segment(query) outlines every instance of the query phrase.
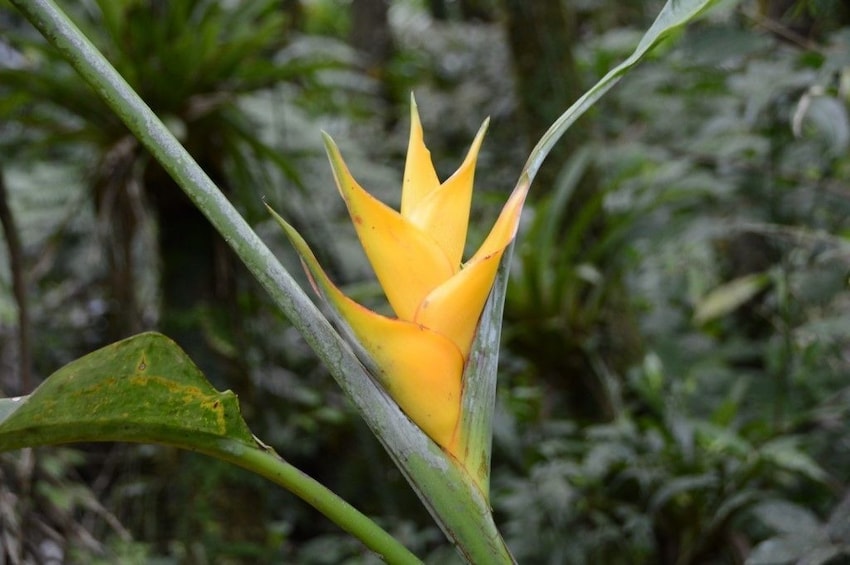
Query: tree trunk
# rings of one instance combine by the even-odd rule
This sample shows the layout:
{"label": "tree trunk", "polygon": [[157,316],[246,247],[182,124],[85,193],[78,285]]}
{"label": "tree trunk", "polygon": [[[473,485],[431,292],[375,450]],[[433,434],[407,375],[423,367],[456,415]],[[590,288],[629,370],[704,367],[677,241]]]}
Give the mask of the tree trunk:
{"label": "tree trunk", "polygon": [[395,106],[398,101],[387,76],[388,67],[396,49],[389,23],[389,0],[355,0],[351,6],[351,17],[352,21],[349,42],[361,54],[366,73],[378,81],[381,99],[384,106],[383,110],[385,114],[384,127],[391,130],[396,120]]}
{"label": "tree trunk", "polygon": [[[30,342],[31,332],[30,320],[28,307],[26,278],[23,247],[12,211],[8,204],[8,198],[3,171],[0,169],[0,222],[6,241],[8,253],[13,295],[18,308],[18,330],[19,336],[18,351],[19,376],[17,389],[12,392],[16,395],[27,394],[32,391],[33,384],[31,376],[32,359]],[[0,393],[8,397],[8,392],[3,390],[0,385]]]}
{"label": "tree trunk", "polygon": [[[242,406],[249,406],[253,389],[245,361],[238,353],[244,350],[237,300],[237,274],[242,267],[232,251],[205,217],[166,173],[157,165],[148,167],[144,179],[158,225],[158,245],[161,264],[160,279],[160,330],[179,343],[215,386],[232,389],[246,401]],[[226,179],[212,133],[205,131],[202,124],[194,124],[185,146],[215,183],[227,194]]]}
{"label": "tree trunk", "polygon": [[432,18],[438,21],[446,21],[448,18],[448,12],[445,0],[428,0],[428,5],[430,13]]}
{"label": "tree trunk", "polygon": [[[528,141],[533,145],[557,118],[583,91],[581,81],[572,52],[575,35],[575,17],[561,0],[537,0],[530,2],[523,0],[503,0],[506,17],[509,45],[513,61],[519,101],[519,111]],[[560,143],[554,147],[535,182],[537,194],[550,189],[561,165],[567,160],[579,138],[576,124]]]}
{"label": "tree trunk", "polygon": [[469,22],[489,22],[493,21],[493,8],[492,3],[488,0],[459,0],[459,4],[461,15],[464,21]]}
{"label": "tree trunk", "polygon": [[118,138],[106,151],[95,172],[92,181],[93,197],[101,246],[105,254],[108,268],[108,278],[109,306],[107,310],[107,341],[116,341],[138,333],[144,329],[141,312],[137,298],[137,284],[138,276],[133,253],[138,230],[143,220],[145,204],[143,195],[134,171],[140,149],[135,139],[128,134]]}
{"label": "tree trunk", "polygon": [[281,0],[281,8],[288,18],[288,30],[302,30],[304,21],[304,10],[300,0]]}

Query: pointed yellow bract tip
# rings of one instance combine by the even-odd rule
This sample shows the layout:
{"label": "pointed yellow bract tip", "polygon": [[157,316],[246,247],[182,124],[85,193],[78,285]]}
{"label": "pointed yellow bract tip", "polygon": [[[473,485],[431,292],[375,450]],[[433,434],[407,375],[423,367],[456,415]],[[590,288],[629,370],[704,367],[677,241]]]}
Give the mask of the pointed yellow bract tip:
{"label": "pointed yellow bract tip", "polygon": [[315,287],[353,333],[358,344],[369,357],[373,372],[404,413],[438,444],[460,460],[458,451],[463,372],[481,314],[493,284],[502,254],[515,235],[529,184],[520,182],[482,245],[464,267],[460,267],[468,225],[475,165],[488,122],[484,122],[462,164],[451,178],[440,184],[427,148],[415,101],[411,97],[411,130],[403,181],[400,213],[377,201],[355,181],[334,142],[325,134],[325,143],[337,187],[346,204],[362,246],[397,317],[388,318],[363,307],[344,295],[329,279],[302,237],[277,214],[272,213],[299,253]]}

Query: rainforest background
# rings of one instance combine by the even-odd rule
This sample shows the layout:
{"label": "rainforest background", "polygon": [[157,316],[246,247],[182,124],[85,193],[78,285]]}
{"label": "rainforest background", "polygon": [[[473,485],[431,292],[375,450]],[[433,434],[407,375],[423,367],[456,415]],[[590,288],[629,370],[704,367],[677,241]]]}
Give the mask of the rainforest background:
{"label": "rainforest background", "polygon": [[[724,4],[661,47],[567,133],[534,183],[516,247],[506,305],[493,459],[492,500],[498,524],[519,563],[825,563],[850,563],[850,54],[850,7],[842,0],[747,0]],[[359,181],[387,202],[398,203],[411,92],[415,93],[436,167],[443,177],[455,169],[484,117],[493,120],[478,163],[470,248],[477,247],[541,133],[590,85],[629,54],[660,8],[660,2],[631,0],[254,0],[83,0],[61,4],[177,136],[294,274],[301,271],[296,257],[263,207],[264,199],[294,222],[336,280],[365,304],[383,299],[351,230],[322,149],[320,129],[335,137]],[[428,562],[452,563],[458,557],[315,357],[192,204],[73,71],[7,3],[0,2],[0,389],[5,396],[25,394],[60,366],[94,349],[150,328],[174,337],[218,388],[236,391],[251,429],[286,457],[364,511]],[[244,471],[194,454],[152,446],[94,444],[0,454],[0,563],[36,562],[52,556],[79,563],[373,563],[377,559],[299,499]]]}

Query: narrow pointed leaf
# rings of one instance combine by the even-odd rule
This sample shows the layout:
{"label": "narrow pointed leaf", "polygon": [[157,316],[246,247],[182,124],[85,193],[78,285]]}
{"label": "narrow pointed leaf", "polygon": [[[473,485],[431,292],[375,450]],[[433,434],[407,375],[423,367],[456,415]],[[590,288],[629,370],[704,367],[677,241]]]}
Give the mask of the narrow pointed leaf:
{"label": "narrow pointed leaf", "polygon": [[729,314],[748,302],[770,284],[771,280],[769,273],[753,273],[729,281],[715,288],[704,296],[697,304],[693,316],[693,321],[697,324],[705,324],[711,321]]}
{"label": "narrow pointed leaf", "polygon": [[485,306],[468,359],[463,378],[464,385],[462,401],[461,418],[457,440],[458,444],[457,450],[466,467],[467,471],[473,479],[484,497],[489,499],[489,486],[492,434],[492,423],[496,397],[496,388],[495,383],[497,375],[500,339],[502,326],[502,317],[513,242],[505,252],[505,257],[501,260],[493,289]]}

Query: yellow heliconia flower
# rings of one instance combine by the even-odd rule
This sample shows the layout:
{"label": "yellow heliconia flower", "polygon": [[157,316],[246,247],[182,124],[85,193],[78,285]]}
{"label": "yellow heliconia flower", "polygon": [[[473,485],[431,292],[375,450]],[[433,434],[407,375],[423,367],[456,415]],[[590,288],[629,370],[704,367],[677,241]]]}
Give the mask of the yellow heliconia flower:
{"label": "yellow heliconia flower", "polygon": [[397,212],[371,196],[353,178],[333,141],[325,134],[325,142],[337,187],[347,206],[360,241],[397,318],[377,314],[348,298],[331,282],[300,235],[279,216],[275,216],[302,257],[315,288],[332,305],[374,363],[375,375],[398,405],[433,441],[458,458],[458,425],[460,418],[463,373],[480,317],[494,280],[503,252],[515,235],[528,185],[523,183],[513,192],[484,243],[466,263],[461,263],[467,233],[475,164],[488,122],[483,123],[463,163],[451,177],[440,184],[426,146],[415,102],[412,99],[410,136],[403,182],[401,210]]}

